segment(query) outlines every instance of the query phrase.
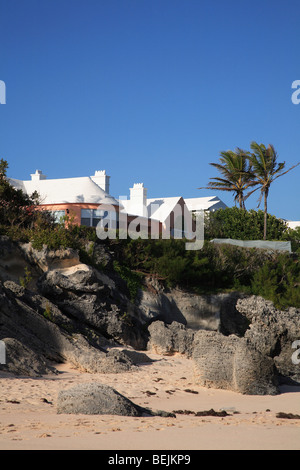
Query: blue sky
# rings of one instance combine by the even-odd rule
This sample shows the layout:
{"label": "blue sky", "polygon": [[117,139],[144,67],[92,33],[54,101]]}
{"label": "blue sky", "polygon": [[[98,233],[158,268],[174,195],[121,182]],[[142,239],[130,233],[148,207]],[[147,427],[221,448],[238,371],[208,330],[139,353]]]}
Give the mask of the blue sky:
{"label": "blue sky", "polygon": [[[300,79],[299,51],[300,47],[300,1],[289,0],[76,0],[0,0],[0,79],[6,83],[6,105],[0,105],[0,158],[5,158],[9,164],[8,176],[26,180],[39,168],[50,178],[88,176],[104,168],[111,177],[111,192],[115,197],[129,195],[129,189],[134,183],[143,182],[148,189],[148,197],[176,196],[193,197],[218,195],[229,207],[235,204],[230,194],[196,189],[207,185],[210,178],[219,175],[210,163],[218,161],[221,151],[238,147],[249,149],[251,141],[274,145],[280,159],[289,167],[300,161],[300,106],[292,103],[292,81]],[[299,196],[300,166],[272,184],[269,199],[269,213],[291,220],[300,220]],[[258,194],[248,199],[247,208],[256,208]]]}

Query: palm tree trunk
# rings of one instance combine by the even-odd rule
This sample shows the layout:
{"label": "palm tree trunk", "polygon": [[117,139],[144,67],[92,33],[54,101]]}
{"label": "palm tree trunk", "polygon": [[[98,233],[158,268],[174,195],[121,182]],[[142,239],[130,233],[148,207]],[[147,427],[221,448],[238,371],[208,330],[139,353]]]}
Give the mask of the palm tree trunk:
{"label": "palm tree trunk", "polygon": [[241,193],[239,193],[239,203],[240,209],[241,209],[245,208],[243,206],[243,197]]}
{"label": "palm tree trunk", "polygon": [[264,194],[264,240],[266,240],[267,234],[267,191],[265,191]]}

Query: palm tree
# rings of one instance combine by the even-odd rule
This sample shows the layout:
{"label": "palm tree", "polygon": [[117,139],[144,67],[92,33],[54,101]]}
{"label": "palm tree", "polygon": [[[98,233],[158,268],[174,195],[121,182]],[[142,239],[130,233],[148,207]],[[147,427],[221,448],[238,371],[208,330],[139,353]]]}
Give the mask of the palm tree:
{"label": "palm tree", "polygon": [[248,159],[249,154],[240,148],[236,148],[235,151],[230,150],[221,152],[220,154],[219,163],[209,163],[219,170],[223,177],[224,178],[218,177],[212,178],[207,187],[197,189],[209,189],[217,191],[220,190],[235,193],[234,200],[239,203],[240,209],[245,209],[245,200],[251,194],[245,195],[244,193],[246,190],[258,184],[258,182],[254,181],[253,175],[251,171],[251,166]]}
{"label": "palm tree", "polygon": [[269,144],[267,148],[264,144],[259,144],[253,140],[250,145],[251,150],[254,151],[248,156],[254,177],[254,181],[260,186],[260,195],[258,207],[261,203],[263,197],[264,199],[264,240],[266,240],[267,234],[267,201],[271,183],[281,176],[285,175],[287,173],[300,164],[300,162],[294,165],[287,170],[283,171],[285,168],[285,162],[279,163],[277,161],[277,153],[273,145]]}

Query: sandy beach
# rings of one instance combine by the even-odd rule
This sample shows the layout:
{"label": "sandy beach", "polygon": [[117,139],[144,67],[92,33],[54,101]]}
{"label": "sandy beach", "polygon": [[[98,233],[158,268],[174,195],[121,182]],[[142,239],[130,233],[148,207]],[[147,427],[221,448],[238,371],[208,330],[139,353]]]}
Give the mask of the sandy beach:
{"label": "sandy beach", "polygon": [[[0,449],[6,450],[167,450],[260,449],[264,450],[279,449],[300,449],[300,419],[280,419],[275,415],[280,412],[300,414],[300,387],[285,387],[278,396],[246,396],[228,391],[202,388],[193,383],[193,362],[182,355],[162,356],[147,353],[153,362],[137,366],[134,371],[118,374],[91,374],[78,371],[67,364],[57,366],[59,374],[37,378],[15,377],[8,373],[1,372],[0,423]],[[136,418],[104,415],[77,415],[57,414],[56,407],[58,391],[68,389],[76,384],[91,382],[103,383],[111,386],[137,404],[156,410],[175,411],[177,418],[149,417]],[[211,410],[219,411],[224,408],[229,416],[196,416],[192,412]]]}

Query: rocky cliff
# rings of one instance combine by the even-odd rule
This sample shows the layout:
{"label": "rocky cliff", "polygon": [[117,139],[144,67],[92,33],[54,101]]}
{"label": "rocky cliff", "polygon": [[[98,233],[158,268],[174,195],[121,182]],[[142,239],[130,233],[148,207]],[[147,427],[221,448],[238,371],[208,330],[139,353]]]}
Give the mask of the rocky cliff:
{"label": "rocky cliff", "polygon": [[3,236],[0,240],[0,338],[6,345],[6,364],[0,365],[1,369],[24,375],[37,375],[56,372],[55,363],[70,362],[76,367],[89,372],[113,372],[128,371],[140,363],[148,361],[147,350],[153,349],[161,354],[171,354],[178,352],[191,358],[195,368],[195,381],[205,386],[235,390],[240,393],[259,394],[278,394],[278,385],[283,381],[300,382],[299,366],[292,361],[292,342],[300,339],[299,310],[293,309],[283,312],[276,310],[272,303],[253,296],[249,297],[238,293],[199,296],[176,289],[167,291],[152,279],[148,279],[133,303],[129,298],[126,284],[112,268],[112,255],[101,245],[95,246],[93,255],[106,269],[99,269],[81,262],[77,252],[70,249],[51,251],[45,247],[39,251],[32,248],[31,244],[16,243]]}

